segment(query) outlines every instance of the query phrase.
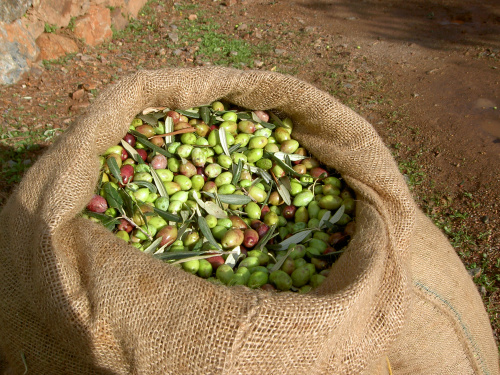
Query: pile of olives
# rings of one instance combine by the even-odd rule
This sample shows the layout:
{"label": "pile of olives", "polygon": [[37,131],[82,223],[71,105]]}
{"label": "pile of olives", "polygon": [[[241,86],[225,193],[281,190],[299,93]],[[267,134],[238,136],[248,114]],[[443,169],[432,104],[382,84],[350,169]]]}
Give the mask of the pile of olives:
{"label": "pile of olives", "polygon": [[186,110],[152,109],[137,116],[119,145],[112,146],[101,157],[101,176],[96,192],[83,213],[85,217],[103,224],[117,236],[138,249],[210,281],[230,285],[244,285],[253,288],[304,293],[321,284],[333,263],[347,244],[354,231],[353,215],[355,207],[353,193],[336,172],[323,166],[292,138],[293,123],[289,118],[281,119],[271,111],[251,111],[218,102]]}

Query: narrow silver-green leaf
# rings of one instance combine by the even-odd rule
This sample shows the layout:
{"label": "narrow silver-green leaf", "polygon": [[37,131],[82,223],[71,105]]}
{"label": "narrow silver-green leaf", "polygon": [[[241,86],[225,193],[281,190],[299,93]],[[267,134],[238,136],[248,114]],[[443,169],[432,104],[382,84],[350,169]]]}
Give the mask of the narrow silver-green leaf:
{"label": "narrow silver-green leaf", "polygon": [[155,185],[147,181],[134,181],[134,183],[140,186],[148,188],[151,192],[156,193],[157,193],[157,189]]}
{"label": "narrow silver-green leaf", "polygon": [[[244,195],[232,195],[226,194],[228,195],[218,195],[219,198],[222,203],[232,204],[239,205],[243,205],[248,203],[253,200],[248,196]],[[211,193],[203,192],[204,194],[209,196],[210,197],[215,199],[216,197],[215,195]]]}
{"label": "narrow silver-green leaf", "polygon": [[120,171],[120,168],[119,168],[115,158],[113,157],[108,157],[106,160],[106,162],[108,166],[110,171],[115,178],[122,184],[123,184],[123,182]]}
{"label": "narrow silver-green leaf", "polygon": [[207,201],[204,208],[207,213],[214,216],[219,219],[220,218],[225,218],[228,216],[226,211],[225,211],[215,203],[210,201]]}
{"label": "narrow silver-green leaf", "polygon": [[284,257],[283,257],[271,268],[270,272],[273,272],[280,269],[285,261],[293,250],[293,247],[289,249],[288,250]]}
{"label": "narrow silver-green leaf", "polygon": [[252,113],[252,119],[255,123],[256,122],[269,129],[274,129],[276,126],[273,124],[263,121],[253,112]]}
{"label": "narrow silver-green leaf", "polygon": [[144,251],[144,253],[150,254],[155,252],[158,247],[160,244],[163,238],[159,237],[148,246]]}
{"label": "narrow silver-green leaf", "polygon": [[161,197],[168,197],[168,193],[167,193],[164,185],[162,180],[160,178],[157,173],[151,165],[150,166],[150,171],[156,186]]}
{"label": "narrow silver-green leaf", "polygon": [[302,176],[301,174],[297,172],[284,161],[277,157],[272,153],[265,153],[264,157],[267,157],[273,159],[276,163],[277,164],[287,172],[293,175],[298,177]]}
{"label": "narrow silver-green leaf", "polygon": [[182,222],[182,218],[177,215],[159,209],[155,207],[154,210],[160,216],[167,221],[180,222]]}
{"label": "narrow silver-green leaf", "polygon": [[257,249],[262,250],[267,244],[271,238],[275,236],[275,233],[274,233],[277,226],[277,224],[273,224],[269,229],[265,235],[261,238],[255,247]]}
{"label": "narrow silver-green leaf", "polygon": [[232,269],[233,268],[235,267],[241,252],[240,246],[236,246],[227,257],[225,261],[225,264],[229,265]]}
{"label": "narrow silver-green leaf", "polygon": [[200,115],[198,111],[182,110],[177,110],[176,112],[187,117],[192,118],[199,119],[200,117]]}
{"label": "narrow silver-green leaf", "polygon": [[151,113],[145,115],[143,114],[138,115],[137,118],[139,118],[144,122],[150,125],[155,126],[157,125],[158,119],[156,116]]}
{"label": "narrow silver-green leaf", "polygon": [[115,208],[119,210],[123,210],[123,201],[117,190],[109,183],[108,183],[104,185],[104,190],[106,197],[107,203],[108,201],[109,206]]}
{"label": "narrow silver-green leaf", "polygon": [[202,233],[209,243],[214,246],[218,249],[222,250],[221,248],[213,236],[213,235],[204,217],[200,215],[199,217],[198,215],[198,225]]}
{"label": "narrow silver-green leaf", "polygon": [[137,142],[138,142],[154,151],[155,151],[167,157],[172,157],[172,154],[167,151],[164,149],[155,145],[148,140],[145,136],[138,132],[131,129],[130,133],[136,136],[136,138]]}
{"label": "narrow silver-green leaf", "polygon": [[[165,119],[165,134],[170,133],[174,131],[174,125],[173,118],[169,116],[168,115]],[[165,137],[165,148],[169,146],[167,145],[171,143],[174,141],[174,136],[172,135],[170,135]]]}
{"label": "narrow silver-green leaf", "polygon": [[200,108],[199,112],[202,120],[205,124],[209,124],[210,122],[210,120],[211,112],[209,107],[203,106],[205,107],[200,107]]}
{"label": "narrow silver-green leaf", "polygon": [[233,173],[232,184],[236,186],[240,178],[243,167],[243,161],[240,159],[238,162],[238,164],[233,164]]}
{"label": "narrow silver-green leaf", "polygon": [[302,160],[308,158],[308,156],[306,156],[295,154],[289,154],[279,151],[280,152],[275,152],[274,155],[275,156],[281,160],[285,161],[286,156],[287,157],[290,158],[291,161],[297,161]]}
{"label": "narrow silver-green leaf", "polygon": [[122,138],[121,143],[124,148],[129,154],[135,162],[139,162],[138,159],[142,159],[138,152],[128,143],[124,140]]}
{"label": "narrow silver-green leaf", "polygon": [[274,249],[272,250],[283,250],[287,249],[290,244],[297,244],[304,240],[312,231],[317,229],[306,229],[304,230],[296,233],[290,237],[280,243],[276,245],[271,245],[267,247]]}
{"label": "narrow silver-green leaf", "polygon": [[218,133],[222,149],[227,156],[231,156],[230,155],[227,142],[226,131],[224,128],[220,128]]}
{"label": "narrow silver-green leaf", "polygon": [[331,215],[331,211],[329,211],[325,212],[325,213],[320,220],[319,224],[319,228],[321,228],[325,222],[329,220]]}
{"label": "narrow silver-green leaf", "polygon": [[120,189],[119,192],[120,195],[123,200],[123,205],[125,212],[128,217],[132,217],[134,212],[134,202],[127,191],[124,189]]}
{"label": "narrow silver-green leaf", "polygon": [[287,206],[292,204],[291,196],[289,191],[283,182],[279,181],[278,180],[277,190],[279,194],[283,199]]}
{"label": "narrow silver-green leaf", "polygon": [[332,224],[334,224],[339,221],[344,213],[345,209],[345,207],[343,204],[331,218],[330,218],[329,222]]}
{"label": "narrow silver-green leaf", "polygon": [[284,127],[286,128],[283,123],[281,119],[276,115],[273,112],[269,111],[270,118],[274,121],[276,125],[280,127]]}

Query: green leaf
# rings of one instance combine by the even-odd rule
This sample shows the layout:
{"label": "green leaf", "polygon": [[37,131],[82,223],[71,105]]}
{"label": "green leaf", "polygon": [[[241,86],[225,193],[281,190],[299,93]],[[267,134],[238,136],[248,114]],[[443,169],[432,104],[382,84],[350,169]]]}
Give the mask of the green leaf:
{"label": "green leaf", "polygon": [[277,224],[273,224],[269,229],[267,233],[261,238],[255,247],[257,249],[262,250],[267,244],[270,239],[275,236],[275,233],[274,233],[277,226]]}
{"label": "green leaf", "polygon": [[276,245],[271,245],[267,247],[274,250],[283,250],[287,249],[290,244],[297,244],[304,240],[312,231],[317,230],[313,228],[314,229],[306,229],[302,231],[296,233],[290,237],[280,243]]}
{"label": "green leaf", "polygon": [[122,214],[124,213],[123,206],[123,201],[117,190],[109,183],[108,183],[104,185],[104,189],[106,197],[107,203],[108,201],[109,206],[118,209]]}
{"label": "green leaf", "polygon": [[241,144],[239,143],[232,145],[229,149],[229,153],[231,154],[240,148]]}
{"label": "green leaf", "polygon": [[192,118],[199,119],[200,117],[200,116],[199,112],[195,111],[183,110],[177,110],[178,113],[187,117]]}
{"label": "green leaf", "polygon": [[159,237],[148,246],[144,251],[144,253],[150,254],[148,253],[154,253],[160,244],[163,238]]}
{"label": "green leaf", "polygon": [[228,254],[226,260],[225,259],[225,264],[229,265],[232,269],[233,268],[235,267],[241,252],[240,246],[238,246],[231,250],[230,254]]}
{"label": "green leaf", "polygon": [[331,215],[331,211],[329,211],[325,212],[325,213],[320,220],[318,227],[321,228],[325,222],[327,222]]}
{"label": "green leaf", "polygon": [[120,169],[114,157],[108,157],[106,160],[106,162],[108,166],[110,171],[117,180],[123,185],[123,181],[121,176]]}
{"label": "green leaf", "polygon": [[182,222],[182,218],[177,215],[161,210],[155,207],[154,210],[160,216],[167,221],[180,222]]}
{"label": "green leaf", "polygon": [[133,159],[135,162],[139,163],[139,158],[142,162],[142,159],[138,152],[128,143],[124,140],[122,138],[121,142],[122,146],[129,154]]}
{"label": "green leaf", "polygon": [[292,204],[291,196],[289,191],[286,187],[284,183],[279,180],[279,183],[277,187],[277,190],[279,194],[283,199],[287,206]]}
{"label": "green leaf", "polygon": [[277,126],[281,127],[285,127],[286,128],[280,118],[271,111],[269,111],[270,118],[275,122]]}
{"label": "green leaf", "polygon": [[209,243],[217,248],[217,249],[222,250],[221,248],[213,236],[211,231],[204,217],[200,215],[199,217],[198,215],[198,225],[202,233]]}
{"label": "green leaf", "polygon": [[138,142],[154,151],[155,151],[167,157],[172,157],[172,153],[171,155],[168,151],[159,147],[150,142],[146,137],[137,131],[131,130],[130,133],[136,136],[137,142]]}
{"label": "green leaf", "polygon": [[119,193],[124,203],[123,205],[125,212],[128,217],[132,217],[133,216],[134,208],[134,202],[126,190],[120,188]]}
{"label": "green leaf", "polygon": [[334,224],[339,221],[344,213],[345,209],[345,207],[346,206],[342,205],[333,216],[333,217],[330,218],[329,222],[330,224]]}
{"label": "green leaf", "polygon": [[228,147],[226,135],[226,131],[224,128],[220,128],[218,133],[222,149],[227,156],[231,156],[230,155]]}
{"label": "green leaf", "polygon": [[233,177],[231,183],[236,186],[240,178],[243,167],[243,161],[240,159],[238,162],[238,164],[233,164]]}
{"label": "green leaf", "polygon": [[[165,133],[170,133],[174,131],[174,125],[173,118],[169,116],[168,115],[165,119]],[[172,135],[165,137],[165,148],[167,148],[167,145],[173,142],[174,140],[174,136]]]}
{"label": "green leaf", "polygon": [[202,108],[201,106],[199,112],[202,120],[205,124],[209,124],[210,122],[211,112],[209,107],[203,106]]}
{"label": "green leaf", "polygon": [[287,172],[293,175],[294,176],[298,177],[302,176],[301,174],[297,172],[291,167],[286,163],[284,161],[277,157],[272,153],[265,152],[263,157],[270,158],[276,162],[276,164],[277,164]]}
{"label": "green leaf", "polygon": [[120,222],[118,218],[115,218],[108,215],[97,213],[90,211],[86,210],[85,212],[87,215],[98,219],[101,223],[103,225],[109,230],[113,230],[116,224]]}
{"label": "green leaf", "polygon": [[156,193],[157,193],[157,189],[155,185],[147,181],[134,181],[134,183],[140,186],[142,186],[148,188],[151,192]]}
{"label": "green leaf", "polygon": [[[248,203],[253,200],[248,196],[244,195],[237,195],[231,194],[233,195],[218,195],[218,197],[222,203],[232,204],[237,205],[243,205]],[[205,194],[215,199],[216,197],[215,195],[211,193],[203,192]]]}
{"label": "green leaf", "polygon": [[[139,118],[144,122],[148,124],[153,126],[157,126],[158,120],[159,117],[156,116],[152,113],[150,113],[145,115],[143,114],[138,115],[137,118]],[[160,118],[162,116],[161,112],[160,114]]]}
{"label": "green leaf", "polygon": [[161,197],[168,197],[165,187],[162,180],[160,178],[157,173],[152,166],[151,164],[150,166],[150,171],[157,188],[159,193]]}
{"label": "green leaf", "polygon": [[260,119],[253,111],[252,114],[252,119],[255,123],[256,122],[269,129],[275,129],[276,126],[273,124],[260,120]]}
{"label": "green leaf", "polygon": [[290,247],[287,252],[284,257],[283,257],[271,268],[270,272],[273,272],[280,269],[283,264],[293,250],[293,247]]}
{"label": "green leaf", "polygon": [[285,161],[287,156],[291,161],[297,161],[302,160],[307,158],[309,157],[301,155],[295,154],[289,154],[279,151],[281,152],[275,152],[273,155],[281,160]]}

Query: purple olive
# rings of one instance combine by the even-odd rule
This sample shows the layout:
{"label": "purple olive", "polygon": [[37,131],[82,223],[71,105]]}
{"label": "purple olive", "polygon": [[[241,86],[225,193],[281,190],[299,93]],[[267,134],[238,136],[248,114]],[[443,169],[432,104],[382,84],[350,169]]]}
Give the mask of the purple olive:
{"label": "purple olive", "polygon": [[130,146],[135,147],[136,143],[136,139],[132,134],[128,133],[124,136],[123,140],[129,144]]}
{"label": "purple olive", "polygon": [[90,211],[98,213],[103,213],[108,209],[108,205],[106,199],[98,194],[94,194],[94,195],[90,201],[87,205],[87,209]]}
{"label": "purple olive", "polygon": [[157,154],[152,158],[151,163],[153,169],[165,169],[167,166],[167,159],[165,156],[161,154]]}
{"label": "purple olive", "polygon": [[133,179],[134,173],[134,167],[131,165],[129,164],[125,164],[127,165],[123,165],[120,169],[120,173],[124,185],[131,181]]}
{"label": "purple olive", "polygon": [[244,236],[243,245],[248,248],[252,248],[258,243],[259,239],[259,235],[257,231],[253,229],[249,228],[246,228],[244,232]]}

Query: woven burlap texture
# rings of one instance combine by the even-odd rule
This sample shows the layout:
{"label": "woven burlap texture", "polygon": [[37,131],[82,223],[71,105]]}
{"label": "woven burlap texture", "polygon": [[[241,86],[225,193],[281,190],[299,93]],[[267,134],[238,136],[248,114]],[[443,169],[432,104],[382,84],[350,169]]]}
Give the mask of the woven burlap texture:
{"label": "woven burlap texture", "polygon": [[[372,126],[350,109],[316,88],[295,78],[276,73],[211,67],[138,72],[107,88],[30,169],[0,214],[0,355],[13,373],[46,374],[357,374],[369,373],[448,374],[498,374],[498,359],[488,318],[476,289],[450,245],[430,221],[423,220],[394,161]],[[159,106],[183,109],[223,98],[248,109],[272,109],[293,119],[293,136],[323,163],[336,168],[357,194],[356,234],[322,286],[308,295],[263,292],[241,287],[220,287],[143,254],[100,226],[78,216],[93,194],[99,175],[99,155],[123,138],[133,117],[145,108]],[[448,351],[454,353],[453,361],[443,359]]]}

